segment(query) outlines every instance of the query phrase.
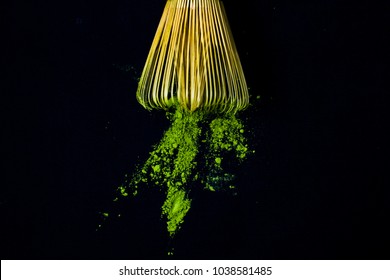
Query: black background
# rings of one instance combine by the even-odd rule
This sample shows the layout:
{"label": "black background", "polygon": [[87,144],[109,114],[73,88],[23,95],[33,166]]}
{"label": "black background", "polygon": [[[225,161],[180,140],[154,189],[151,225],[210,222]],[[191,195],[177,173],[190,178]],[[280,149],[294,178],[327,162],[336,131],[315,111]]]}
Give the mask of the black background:
{"label": "black background", "polygon": [[132,0],[102,1],[36,1],[16,0],[3,9],[2,24],[1,83],[2,140],[1,157],[3,162],[0,204],[1,214],[1,259],[163,259],[171,245],[176,249],[173,258],[205,259],[388,259],[390,250],[388,235],[389,190],[386,185],[388,165],[384,135],[388,128],[385,113],[388,107],[385,99],[388,69],[385,48],[389,24],[385,22],[386,8],[370,1],[275,1],[224,1],[226,9],[251,94],[261,96],[260,100],[253,99],[253,106],[239,116],[246,122],[250,144],[257,152],[235,172],[239,177],[237,197],[224,193],[204,193],[196,198],[181,230],[172,243],[167,239],[164,221],[160,220],[161,194],[151,190],[149,195],[136,199],[125,208],[123,220],[112,223],[100,232],[96,232],[100,212],[109,207],[114,190],[133,169],[146,158],[153,145],[158,142],[169,123],[162,112],[147,112],[135,101],[137,83],[165,4],[163,0],[136,1]]}

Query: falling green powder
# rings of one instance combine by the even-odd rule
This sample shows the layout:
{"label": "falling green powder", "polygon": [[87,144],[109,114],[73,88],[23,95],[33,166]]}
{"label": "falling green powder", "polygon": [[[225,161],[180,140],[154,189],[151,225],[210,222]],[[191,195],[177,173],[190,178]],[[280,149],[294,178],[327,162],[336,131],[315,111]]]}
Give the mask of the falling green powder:
{"label": "falling green powder", "polygon": [[[246,139],[244,135],[244,127],[242,123],[234,114],[214,115],[200,111],[188,112],[180,108],[180,106],[175,106],[177,110],[166,114],[172,123],[171,127],[166,131],[161,141],[155,146],[149,157],[143,165],[139,167],[126,184],[121,186],[117,190],[117,196],[113,201],[117,201],[122,197],[126,197],[130,195],[137,196],[141,187],[157,187],[167,195],[162,207],[162,216],[167,222],[168,233],[172,237],[176,234],[191,206],[190,191],[196,180],[201,183],[205,189],[212,191],[235,188],[232,184],[234,175],[224,171],[224,167],[234,159],[240,164],[247,156],[249,151]],[[108,213],[104,213],[103,217],[108,217]]]}

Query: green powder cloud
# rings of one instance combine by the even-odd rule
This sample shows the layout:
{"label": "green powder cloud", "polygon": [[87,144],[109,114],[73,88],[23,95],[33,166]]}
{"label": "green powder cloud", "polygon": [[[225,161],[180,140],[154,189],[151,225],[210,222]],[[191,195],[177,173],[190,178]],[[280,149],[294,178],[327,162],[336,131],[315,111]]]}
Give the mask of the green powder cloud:
{"label": "green powder cloud", "polygon": [[[177,233],[184,221],[186,215],[190,209],[192,201],[190,194],[191,186],[197,181],[201,183],[205,190],[214,191],[236,188],[232,183],[235,175],[224,171],[225,160],[231,165],[233,159],[237,165],[244,160],[251,151],[248,147],[243,123],[233,114],[210,115],[201,111],[189,112],[178,106],[172,106],[175,110],[167,114],[172,124],[158,144],[154,146],[147,160],[135,171],[127,182],[117,188],[117,196],[113,201],[118,202],[123,198],[139,195],[139,189],[149,187],[158,188],[165,193],[166,197],[161,209],[161,217],[166,220],[168,234],[171,238]],[[110,213],[103,213],[104,218],[108,217]]]}

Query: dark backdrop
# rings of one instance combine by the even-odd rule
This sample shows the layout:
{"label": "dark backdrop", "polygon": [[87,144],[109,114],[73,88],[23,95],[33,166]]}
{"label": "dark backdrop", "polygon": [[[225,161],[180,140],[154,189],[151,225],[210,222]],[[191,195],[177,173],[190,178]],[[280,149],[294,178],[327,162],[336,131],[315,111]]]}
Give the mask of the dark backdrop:
{"label": "dark backdrop", "polygon": [[389,125],[386,121],[385,76],[388,66],[385,62],[385,44],[388,37],[385,7],[369,1],[326,0],[306,1],[265,0],[261,1],[224,1],[230,23],[252,96],[261,95],[260,100],[253,99],[253,106],[239,116],[246,122],[250,144],[257,150],[238,170],[238,196],[232,196],[227,193],[204,193],[195,200],[181,231],[171,244],[166,236],[164,222],[159,219],[161,202],[157,191],[128,204],[121,222],[112,223],[102,231],[96,232],[100,212],[108,208],[115,187],[144,160],[169,124],[162,112],[147,112],[134,100],[137,83],[165,3],[161,0],[138,1],[130,0],[100,1],[38,1],[16,0],[2,10],[2,56],[1,94],[2,132],[1,158],[3,162],[0,203],[1,214],[0,253],[2,259],[157,259],[166,257],[167,248],[174,245],[176,258],[199,259],[389,259],[389,231],[385,228],[389,206],[389,192],[385,182],[388,170],[384,136]]}

